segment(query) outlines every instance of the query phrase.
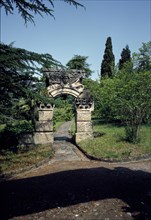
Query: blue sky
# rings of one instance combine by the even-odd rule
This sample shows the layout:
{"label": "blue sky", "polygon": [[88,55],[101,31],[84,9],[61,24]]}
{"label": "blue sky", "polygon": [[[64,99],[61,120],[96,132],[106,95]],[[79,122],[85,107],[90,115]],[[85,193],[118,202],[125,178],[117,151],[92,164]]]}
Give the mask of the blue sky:
{"label": "blue sky", "polygon": [[58,60],[64,65],[75,55],[88,56],[87,62],[92,65],[90,67],[94,72],[91,78],[97,79],[103,57],[107,37],[112,37],[113,51],[117,63],[119,60],[123,48],[128,44],[131,52],[138,52],[138,49],[142,46],[142,42],[147,42],[151,40],[151,0],[126,0],[128,1],[120,0],[79,0],[86,8],[86,10],[80,7],[76,8],[60,0],[56,0],[54,3],[54,13],[55,19],[49,16],[44,15],[44,17],[36,16],[35,21],[36,25],[28,23],[27,27],[22,19],[15,10],[14,15],[7,16],[3,9],[1,12],[1,42],[8,44],[15,41],[14,46],[40,53],[50,53],[54,58]]}

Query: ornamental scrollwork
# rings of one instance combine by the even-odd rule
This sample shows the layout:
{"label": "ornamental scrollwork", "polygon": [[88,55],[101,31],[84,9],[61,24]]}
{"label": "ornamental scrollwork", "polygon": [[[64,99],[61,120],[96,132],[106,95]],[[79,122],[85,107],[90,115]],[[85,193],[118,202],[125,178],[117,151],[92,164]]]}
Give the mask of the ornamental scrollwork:
{"label": "ornamental scrollwork", "polygon": [[44,70],[45,78],[46,76],[46,84],[48,92],[48,94],[53,96],[54,95],[54,91],[60,90],[65,91],[73,90],[77,92],[76,94],[80,94],[84,89],[84,85],[82,84],[82,80],[85,76],[85,72],[82,70],[77,70],[71,69],[73,70],[63,69],[46,69],[48,70]]}

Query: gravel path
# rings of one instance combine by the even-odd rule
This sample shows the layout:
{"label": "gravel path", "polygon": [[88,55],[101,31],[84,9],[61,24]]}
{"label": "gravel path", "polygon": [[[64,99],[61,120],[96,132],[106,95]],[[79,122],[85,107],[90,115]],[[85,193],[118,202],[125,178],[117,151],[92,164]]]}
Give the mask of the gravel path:
{"label": "gravel path", "polygon": [[[147,194],[147,198],[151,198],[151,160],[125,163],[111,163],[88,160],[76,151],[76,147],[70,143],[70,137],[67,133],[69,123],[60,127],[60,131],[55,134],[55,141],[54,145],[55,153],[55,158],[47,163],[30,171],[17,175],[8,181],[0,183],[0,219],[31,220],[37,219],[38,220],[111,220],[130,220],[134,219],[139,220],[151,220],[151,214],[148,207],[143,205]],[[151,207],[151,201],[149,199],[147,204]],[[143,213],[148,213],[147,216]]]}

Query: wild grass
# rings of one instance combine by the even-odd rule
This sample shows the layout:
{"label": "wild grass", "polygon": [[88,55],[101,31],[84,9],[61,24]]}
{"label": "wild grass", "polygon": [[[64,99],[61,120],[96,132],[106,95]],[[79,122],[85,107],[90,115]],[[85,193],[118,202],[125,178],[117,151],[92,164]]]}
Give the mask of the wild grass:
{"label": "wild grass", "polygon": [[27,150],[25,150],[25,148],[20,147],[16,153],[12,151],[8,150],[2,150],[0,153],[0,173],[2,173],[4,174],[8,172],[13,172],[16,170],[20,170],[31,166],[36,165],[43,160],[44,160],[47,158],[51,158],[53,155],[53,151],[50,145],[40,145],[38,146],[34,146]]}
{"label": "wild grass", "polygon": [[136,158],[142,157],[142,156],[147,154],[151,154],[151,126],[147,125],[142,126],[141,129],[141,139],[140,143],[136,144],[134,144],[130,143],[125,140],[125,134],[124,127],[114,124],[107,124],[95,123],[93,128],[94,132],[96,132],[102,134],[98,137],[97,137],[92,140],[81,141],[79,145],[87,154],[95,157],[101,159],[113,159],[120,160]]}

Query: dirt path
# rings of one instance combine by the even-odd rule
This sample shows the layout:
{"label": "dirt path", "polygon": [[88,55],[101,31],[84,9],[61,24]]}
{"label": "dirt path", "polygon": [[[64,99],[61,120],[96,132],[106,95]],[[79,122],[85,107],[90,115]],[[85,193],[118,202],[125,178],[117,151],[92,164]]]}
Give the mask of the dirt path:
{"label": "dirt path", "polygon": [[[56,154],[55,159],[42,166],[21,174],[15,176],[8,181],[0,183],[0,219],[15,219],[32,220],[36,219],[41,220],[49,219],[62,220],[120,220],[145,219],[145,215],[142,216],[142,209],[144,212],[144,207],[142,204],[147,195],[151,194],[151,161],[147,160],[145,161],[125,163],[109,163],[87,160],[83,157],[79,156],[75,150],[75,146],[68,142],[70,138],[67,133],[67,129],[62,127],[60,133],[56,133],[54,146]],[[70,153],[66,155],[66,154],[69,149]],[[146,220],[151,218],[147,216]],[[69,159],[73,156],[73,160]]]}

